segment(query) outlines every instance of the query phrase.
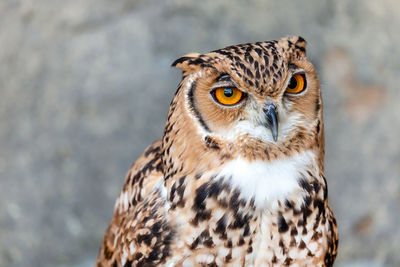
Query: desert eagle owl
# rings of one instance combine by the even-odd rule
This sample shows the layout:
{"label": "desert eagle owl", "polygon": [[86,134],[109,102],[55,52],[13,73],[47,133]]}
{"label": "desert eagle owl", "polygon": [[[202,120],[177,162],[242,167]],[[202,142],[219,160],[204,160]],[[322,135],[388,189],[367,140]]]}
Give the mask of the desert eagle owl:
{"label": "desert eagle owl", "polygon": [[169,109],[163,138],[149,146],[144,153],[132,166],[117,200],[113,217],[107,230],[98,257],[96,266],[331,266],[336,258],[338,240],[335,218],[327,202],[327,185],[324,173],[324,129],[320,86],[315,69],[305,55],[306,40],[296,36],[272,41],[243,44],[231,46],[204,54],[190,53],[176,60],[173,65],[183,70],[183,76]]}

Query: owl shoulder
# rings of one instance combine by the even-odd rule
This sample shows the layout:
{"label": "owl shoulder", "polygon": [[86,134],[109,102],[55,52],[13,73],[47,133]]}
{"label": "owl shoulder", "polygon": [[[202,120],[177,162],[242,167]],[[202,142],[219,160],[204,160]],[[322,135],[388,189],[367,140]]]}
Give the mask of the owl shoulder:
{"label": "owl shoulder", "polygon": [[174,232],[170,226],[166,214],[167,209],[165,188],[163,186],[163,177],[161,151],[161,141],[157,141],[146,149],[142,156],[133,164],[128,173],[124,185],[116,202],[114,214],[109,226],[105,234],[96,266],[106,266],[131,264],[135,266],[140,263],[146,266],[156,266],[156,264],[162,262],[169,254],[169,246],[164,245],[173,238]]}
{"label": "owl shoulder", "polygon": [[324,261],[326,266],[333,266],[333,264],[336,258],[337,254],[339,238],[338,235],[337,223],[333,213],[330,207],[328,205],[327,207],[327,211],[328,229],[329,233],[328,238],[328,249],[325,256],[325,260]]}

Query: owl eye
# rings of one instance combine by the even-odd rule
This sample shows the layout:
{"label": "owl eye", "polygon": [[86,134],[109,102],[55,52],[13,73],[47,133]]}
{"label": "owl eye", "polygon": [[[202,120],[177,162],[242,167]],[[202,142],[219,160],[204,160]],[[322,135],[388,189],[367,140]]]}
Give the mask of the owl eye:
{"label": "owl eye", "polygon": [[211,93],[214,99],[214,100],[223,105],[230,106],[234,105],[240,102],[243,98],[243,92],[238,89],[233,87],[228,87],[230,88],[218,88],[212,91]]}
{"label": "owl eye", "polygon": [[286,89],[286,92],[292,94],[296,94],[300,93],[306,88],[306,84],[305,75],[303,74],[296,74],[292,76]]}

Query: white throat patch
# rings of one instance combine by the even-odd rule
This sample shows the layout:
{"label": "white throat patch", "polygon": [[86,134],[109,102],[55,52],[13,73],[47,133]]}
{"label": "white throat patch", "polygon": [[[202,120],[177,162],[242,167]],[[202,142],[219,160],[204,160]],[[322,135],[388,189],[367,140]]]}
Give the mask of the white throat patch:
{"label": "white throat patch", "polygon": [[241,192],[241,196],[247,200],[254,198],[256,207],[263,209],[265,208],[274,209],[278,199],[284,198],[297,189],[301,189],[298,183],[300,176],[299,172],[312,164],[315,165],[315,157],[312,151],[305,151],[288,158],[280,159],[269,162],[263,161],[256,161],[250,162],[242,158],[238,158],[229,162],[220,173],[219,177],[230,178],[230,184]]}

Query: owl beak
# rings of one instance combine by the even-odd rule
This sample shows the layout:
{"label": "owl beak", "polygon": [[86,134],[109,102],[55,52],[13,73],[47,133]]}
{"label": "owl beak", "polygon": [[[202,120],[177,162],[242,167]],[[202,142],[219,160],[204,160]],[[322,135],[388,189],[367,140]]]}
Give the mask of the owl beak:
{"label": "owl beak", "polygon": [[265,106],[264,106],[263,110],[266,116],[267,121],[265,124],[266,127],[270,129],[274,140],[276,142],[278,138],[278,123],[276,110],[276,106],[273,104],[269,104]]}

